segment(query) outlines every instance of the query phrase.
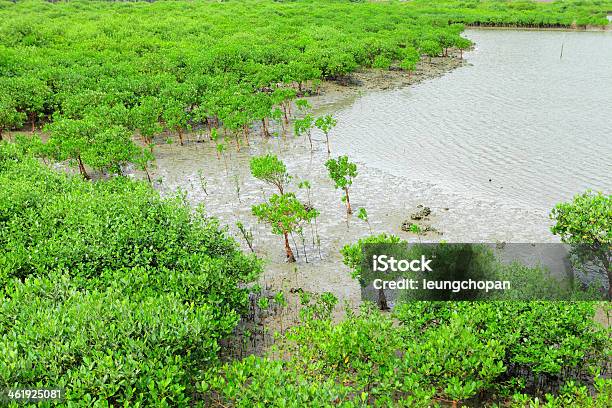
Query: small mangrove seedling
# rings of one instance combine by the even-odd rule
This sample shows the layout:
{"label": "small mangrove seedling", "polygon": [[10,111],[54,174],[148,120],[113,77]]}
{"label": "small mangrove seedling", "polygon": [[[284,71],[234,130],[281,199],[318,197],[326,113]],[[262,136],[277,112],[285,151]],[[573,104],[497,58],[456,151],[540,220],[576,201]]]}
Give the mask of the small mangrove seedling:
{"label": "small mangrove seedling", "polygon": [[241,188],[240,179],[238,174],[234,174],[232,178],[233,178],[235,190],[237,195],[238,200],[241,204],[241,199],[240,194]]}
{"label": "small mangrove seedling", "polygon": [[310,207],[311,203],[311,185],[309,181],[307,180],[303,180],[298,184],[298,188],[307,190],[307,197],[308,201],[307,203]]}
{"label": "small mangrove seedling", "polygon": [[279,308],[283,308],[287,306],[289,304],[288,303],[285,297],[284,292],[280,291],[274,294],[274,300],[276,304]]}
{"label": "small mangrove seedling", "polygon": [[341,189],[346,193],[341,200],[346,203],[347,209],[347,214],[352,214],[352,210],[350,204],[349,189],[352,184],[353,180],[357,175],[357,168],[356,164],[349,161],[347,156],[340,156],[336,159],[329,159],[325,164],[328,170],[330,177],[335,184],[335,188]]}
{"label": "small mangrove seedling", "polygon": [[269,298],[267,297],[262,297],[258,299],[257,303],[258,307],[262,310],[266,310],[268,309],[270,305]]}
{"label": "small mangrove seedling", "polygon": [[210,139],[215,143],[217,159],[220,160],[219,149],[219,145],[218,140],[219,136],[218,131],[216,128],[212,128],[210,134]]}
{"label": "small mangrove seedling", "polygon": [[247,244],[252,253],[253,251],[254,253],[253,242],[253,234],[252,229],[247,229],[241,221],[237,221],[236,226],[240,232]]}
{"label": "small mangrove seedling", "polygon": [[303,135],[307,135],[309,142],[311,151],[313,150],[313,146],[311,132],[314,122],[314,118],[311,114],[307,114],[304,118],[295,120],[294,125],[294,132],[296,137]]}
{"label": "small mangrove seedling", "polygon": [[463,59],[463,53],[465,50],[469,50],[472,46],[472,42],[466,38],[460,37],[455,40],[455,47],[459,49],[460,51],[460,59],[464,60]]}
{"label": "small mangrove seedling", "polygon": [[[298,184],[298,188],[307,190],[307,204],[308,208],[312,208],[311,193],[311,183],[307,180],[303,180]],[[318,213],[317,211],[317,215],[311,220],[309,220],[309,223],[311,231],[312,241],[312,245],[315,246],[316,244],[316,239],[314,238],[318,236],[317,219]],[[321,254],[320,247],[319,249],[319,254]]]}
{"label": "small mangrove seedling", "polygon": [[358,218],[367,223],[370,233],[371,235],[372,233],[372,229],[370,224],[369,221],[368,215],[366,209],[362,207],[363,208],[359,208],[357,216]]}
{"label": "small mangrove seedling", "polygon": [[138,153],[135,157],[134,162],[140,170],[144,171],[147,177],[149,184],[152,184],[152,181],[149,170],[149,164],[155,160],[155,158],[153,154],[150,150],[145,148],[141,148]]}
{"label": "small mangrove seedling", "polygon": [[253,157],[250,162],[250,166],[251,174],[256,178],[268,184],[276,187],[281,195],[282,195],[287,184],[291,178],[287,172],[285,164],[275,155],[268,154],[264,156]]}
{"label": "small mangrove seedling", "polygon": [[329,138],[329,134],[333,128],[337,125],[337,120],[331,115],[326,115],[316,119],[315,126],[319,129],[325,134],[326,138],[327,147],[328,155],[331,153],[330,148]]}
{"label": "small mangrove seedling", "polygon": [[207,181],[203,174],[203,170],[201,169],[199,170],[198,171],[198,177],[200,184],[200,186],[205,195],[208,195],[207,188]]}
{"label": "small mangrove seedling", "polygon": [[305,112],[311,109],[312,107],[309,102],[305,99],[299,99],[295,101],[295,104],[299,112]]}
{"label": "small mangrove seedling", "polygon": [[421,236],[423,232],[421,227],[417,224],[413,223],[410,227],[410,232],[411,232],[417,235],[419,242],[421,242],[421,240],[420,236]]}
{"label": "small mangrove seedling", "polygon": [[228,169],[227,159],[225,153],[226,147],[224,143],[218,143],[216,149],[217,147],[217,151],[222,157],[223,155],[225,170],[227,175]]}
{"label": "small mangrove seedling", "polygon": [[189,119],[190,119],[185,104],[173,98],[169,98],[163,107],[162,118],[167,127],[177,133],[180,145],[184,146],[183,136],[184,132],[190,130]]}
{"label": "small mangrove seedling", "polygon": [[400,67],[404,70],[408,72],[408,78],[410,79],[412,74],[416,69],[418,63],[420,59],[420,55],[416,49],[412,47],[407,47],[404,51],[404,57],[400,63]]}
{"label": "small mangrove seedling", "polygon": [[252,207],[252,213],[258,220],[271,226],[272,232],[274,234],[283,236],[287,261],[292,263],[296,261],[293,251],[289,243],[289,235],[294,231],[299,231],[302,227],[304,223],[308,222],[318,214],[316,210],[308,208],[296,198],[292,192],[280,195],[276,194],[272,195],[267,203],[263,203]]}
{"label": "small mangrove seedling", "polygon": [[307,255],[305,241],[306,243],[306,237],[305,237],[303,229],[298,230],[298,234],[301,240],[303,251],[306,264],[307,262],[308,264],[308,259]]}
{"label": "small mangrove seedling", "polygon": [[276,308],[279,312],[280,332],[281,336],[284,332],[283,324],[284,310],[288,305],[288,303],[284,294],[284,292],[280,291],[274,295],[274,301],[276,305]]}

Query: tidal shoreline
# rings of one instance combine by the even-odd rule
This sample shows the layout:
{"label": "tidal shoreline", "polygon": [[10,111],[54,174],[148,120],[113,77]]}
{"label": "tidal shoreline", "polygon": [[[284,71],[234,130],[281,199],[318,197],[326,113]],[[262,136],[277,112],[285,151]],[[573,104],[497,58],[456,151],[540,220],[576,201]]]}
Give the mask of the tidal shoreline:
{"label": "tidal shoreline", "polygon": [[[447,56],[434,57],[430,58],[423,57],[417,64],[414,72],[410,73],[392,65],[389,70],[366,68],[359,69],[343,78],[335,81],[325,81],[321,84],[319,96],[326,96],[326,100],[334,99],[334,95],[340,94],[340,97],[349,98],[362,95],[365,91],[375,91],[397,89],[416,85],[428,80],[434,79],[446,74],[457,68],[468,64],[467,60],[463,58],[462,54],[459,50],[450,49]],[[306,98],[312,101],[315,106],[317,103],[317,96],[311,96]]]}
{"label": "tidal shoreline", "polygon": [[[353,215],[347,218],[340,192],[333,187],[324,165],[327,158],[324,135],[313,131],[314,151],[310,151],[307,137],[294,138],[290,124],[286,135],[273,138],[261,138],[258,134],[251,137],[251,145],[237,152],[230,145],[224,159],[217,159],[213,143],[208,142],[188,143],[182,147],[177,144],[162,144],[156,148],[158,168],[154,177],[163,180],[157,187],[165,194],[172,194],[179,189],[186,192],[186,199],[194,205],[203,204],[209,215],[219,218],[246,251],[250,250],[235,225],[238,220],[253,233],[255,253],[266,262],[260,283],[267,292],[283,291],[293,308],[282,317],[272,316],[266,322],[267,327],[286,327],[299,321],[299,293],[303,291],[315,293],[331,292],[340,300],[334,314],[338,320],[342,318],[345,306],[356,310],[361,302],[361,288],[343,264],[339,249],[367,235],[385,233],[396,235],[407,241],[490,242],[534,242],[554,241],[546,224],[547,213],[538,209],[528,209],[494,201],[470,198],[428,182],[404,179],[358,162],[358,175],[351,189],[351,201],[355,209],[366,208],[369,215],[370,226]],[[251,213],[251,206],[264,201],[274,192],[249,174],[249,161],[252,156],[269,153],[275,154],[286,163],[288,171],[293,178],[288,190],[296,193],[297,197],[320,211],[316,232],[307,226],[303,236],[295,235],[291,242],[299,261],[286,264],[281,237],[272,234],[267,226],[258,223]],[[344,84],[329,81],[321,85],[321,94],[308,98],[316,115],[331,114],[351,104],[366,92],[378,92],[410,86],[440,77],[469,62],[453,56],[420,63],[415,73],[409,78],[406,72],[396,71],[363,70],[353,74],[352,79]],[[421,236],[402,230],[402,225],[421,206],[429,207],[431,211],[421,225],[433,229]],[[343,136],[332,131],[331,140],[332,158],[338,154],[333,140]],[[311,192],[297,187],[302,180],[308,180],[312,186]],[[509,225],[523,225],[519,228],[508,228]],[[201,186],[206,182],[206,193]]]}

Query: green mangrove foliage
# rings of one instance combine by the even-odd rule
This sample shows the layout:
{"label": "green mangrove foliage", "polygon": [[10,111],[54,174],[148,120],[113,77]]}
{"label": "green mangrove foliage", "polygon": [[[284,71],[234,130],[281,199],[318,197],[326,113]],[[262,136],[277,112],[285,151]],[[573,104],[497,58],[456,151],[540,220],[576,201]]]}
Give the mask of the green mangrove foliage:
{"label": "green mangrove foliage", "polygon": [[[611,0],[558,1],[548,5],[527,1],[459,1],[363,2],[311,0],[283,1],[70,2],[0,1],[0,137],[27,124],[30,131],[41,129],[44,134],[0,146],[0,387],[65,387],[68,406],[386,406],[489,401],[524,406],[545,399],[554,405],[607,406],[612,396],[611,381],[596,372],[610,356],[610,335],[593,321],[596,304],[520,302],[453,303],[415,302],[402,304],[389,316],[369,307],[336,325],[330,317],[336,300],[322,295],[318,304],[303,300],[303,324],[291,329],[280,345],[283,359],[250,357],[218,367],[219,341],[233,331],[250,302],[248,288],[262,270],[257,258],[243,254],[217,221],[187,206],[180,197],[163,199],[149,185],[120,176],[130,162],[146,171],[157,140],[176,136],[182,146],[192,130],[208,133],[220,160],[231,142],[239,150],[254,130],[266,137],[286,129],[295,104],[299,118],[294,125],[295,133],[308,135],[315,126],[325,134],[329,153],[329,134],[336,122],[332,116],[314,117],[300,98],[316,92],[322,80],[342,79],[359,68],[402,68],[410,75],[421,58],[447,55],[450,49],[465,50],[472,45],[460,35],[465,25],[555,27],[606,25],[605,12],[612,9]],[[287,261],[296,260],[288,239],[313,221],[315,241],[317,212],[310,205],[310,184],[303,181],[309,199],[306,205],[285,189],[289,179],[285,165],[273,155],[252,160],[252,175],[278,189],[267,202],[252,207],[252,213],[284,239]],[[587,195],[554,210],[555,232],[569,243],[609,243],[609,197]],[[345,191],[347,213],[351,212],[348,190],[357,168],[342,157],[327,163],[333,180]],[[48,169],[36,159],[74,162],[83,177],[75,177]],[[349,267],[362,255],[358,246],[342,251]],[[109,180],[86,182],[92,171],[114,174]],[[238,224],[250,248],[253,233]],[[397,242],[397,237],[384,236],[367,239]]]}
{"label": "green mangrove foliage", "polygon": [[[56,121],[97,121],[98,131],[78,138],[108,138],[105,127],[120,126],[111,132],[136,134],[150,147],[165,132],[175,133],[181,146],[188,131],[204,129],[212,136],[212,130],[218,128],[240,148],[242,138],[248,144],[248,136],[255,124],[260,124],[262,135],[270,136],[271,121],[285,128],[291,115],[294,99],[317,90],[320,80],[342,78],[360,67],[399,68],[412,72],[420,58],[447,55],[449,48],[465,50],[472,44],[460,35],[464,24],[563,27],[608,24],[604,14],[612,8],[612,2],[607,0],[560,1],[548,4],[525,1],[418,1],[404,2],[288,1],[249,0],[238,2],[157,2],[150,4],[135,2],[48,2],[33,0],[0,3],[0,97],[0,135],[29,121],[33,130],[39,125]],[[309,135],[313,124],[325,132],[329,147],[328,133],[334,125],[330,117],[316,119],[306,116],[296,126],[296,133]],[[72,143],[59,143],[53,149],[68,148],[57,156],[72,157],[83,174],[87,164]]]}
{"label": "green mangrove foliage", "polygon": [[3,133],[8,130],[13,128],[17,128],[22,126],[26,118],[26,116],[24,112],[18,110],[16,102],[8,95],[0,95],[0,142],[3,138]]}
{"label": "green mangrove foliage", "polygon": [[315,121],[314,117],[310,114],[306,114],[303,118],[294,120],[294,132],[296,136],[307,135],[309,141],[311,152],[313,149],[312,137],[311,132],[314,125]]}
{"label": "green mangrove foliage", "polygon": [[333,128],[337,125],[337,120],[331,115],[326,115],[321,117],[320,117],[315,120],[315,126],[325,134],[326,140],[327,150],[328,156],[331,152],[330,149],[329,134]]}
{"label": "green mangrove foliage", "polygon": [[285,164],[275,155],[267,154],[269,155],[254,157],[250,160],[250,167],[251,173],[255,178],[275,187],[278,189],[280,196],[284,193],[285,188],[291,177],[287,172]]}
{"label": "green mangrove foliage", "polygon": [[[366,303],[358,314],[347,310],[347,316],[340,324],[332,322],[331,309],[319,303],[304,306],[302,323],[290,329],[277,347],[284,359],[252,357],[224,365],[200,385],[203,392],[208,392],[213,406],[388,406],[426,407],[465,404],[469,406],[536,406],[543,399],[558,401],[560,406],[606,407],[612,395],[612,381],[599,374],[599,368],[610,348],[610,334],[593,321],[596,303],[532,302],[413,302],[401,304],[390,314],[380,312]],[[594,395],[587,390],[592,382]]]}
{"label": "green mangrove foliage", "polygon": [[551,229],[552,233],[560,236],[562,241],[571,245],[574,265],[589,266],[592,271],[604,274],[608,284],[608,299],[612,299],[612,195],[605,195],[601,192],[595,193],[589,191],[580,195],[576,195],[572,202],[556,204],[549,217],[556,222]]}
{"label": "green mangrove foliage", "polygon": [[454,0],[438,0],[433,2],[426,0],[414,0],[410,2],[412,7],[424,13],[443,16],[450,23],[460,22],[467,25],[494,27],[518,27],[547,28],[570,27],[604,26],[608,24],[606,14],[611,10],[612,2],[608,0],[559,0],[552,2],[523,0],[519,1],[477,0],[458,1]]}
{"label": "green mangrove foliage", "polygon": [[200,372],[215,363],[221,338],[231,333],[249,302],[248,283],[258,278],[261,268],[255,257],[242,255],[236,244],[216,221],[188,207],[178,198],[162,199],[148,184],[118,177],[105,181],[91,182],[51,170],[21,152],[19,145],[2,142],[0,146],[0,335],[0,388],[31,387],[66,388],[66,403],[81,406],[101,404],[156,406],[187,406],[194,401],[196,381]]}
{"label": "green mangrove foliage", "polygon": [[271,226],[272,233],[283,236],[287,262],[296,262],[295,256],[289,242],[289,235],[295,232],[300,232],[304,226],[315,218],[319,214],[316,210],[305,205],[297,199],[294,193],[287,193],[279,195],[277,194],[272,195],[267,203],[263,203],[252,207],[252,213],[261,221]]}
{"label": "green mangrove foliage", "polygon": [[356,164],[349,161],[347,156],[340,156],[336,159],[330,159],[324,164],[328,170],[330,178],[334,183],[336,189],[341,189],[345,192],[342,201],[346,203],[347,210],[347,214],[352,214],[352,210],[350,202],[349,189],[352,184],[353,180],[357,175],[357,168]]}
{"label": "green mangrove foliage", "polygon": [[367,223],[370,233],[371,234],[372,234],[372,230],[371,225],[369,221],[369,217],[366,208],[361,207],[358,211],[357,216],[359,219]]}

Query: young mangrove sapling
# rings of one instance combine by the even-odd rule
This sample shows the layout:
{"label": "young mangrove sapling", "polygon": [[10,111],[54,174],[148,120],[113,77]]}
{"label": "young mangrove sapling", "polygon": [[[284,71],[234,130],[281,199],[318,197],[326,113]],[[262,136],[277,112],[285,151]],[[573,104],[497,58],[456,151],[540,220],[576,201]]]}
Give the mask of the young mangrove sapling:
{"label": "young mangrove sapling", "polygon": [[326,141],[327,145],[328,155],[331,153],[330,148],[329,138],[329,134],[333,128],[337,125],[337,120],[331,115],[326,115],[316,119],[315,126],[319,129],[324,133],[326,137]]}
{"label": "young mangrove sapling", "polygon": [[347,214],[351,214],[352,210],[350,204],[349,189],[352,184],[353,180],[357,175],[357,168],[356,164],[349,161],[347,156],[340,156],[336,159],[329,159],[325,164],[328,170],[330,178],[333,180],[337,189],[342,189],[345,193],[342,201],[346,203],[347,209]]}
{"label": "young mangrove sapling", "polygon": [[256,178],[266,183],[276,187],[281,195],[284,193],[284,189],[291,177],[287,172],[285,164],[275,155],[268,154],[264,156],[253,157],[250,162],[250,166],[251,174]]}
{"label": "young mangrove sapling", "polygon": [[267,203],[263,203],[252,207],[252,212],[260,221],[270,225],[273,234],[283,235],[287,261],[290,262],[295,262],[295,257],[289,243],[289,235],[294,231],[299,231],[304,223],[309,221],[317,215],[317,211],[313,209],[308,209],[297,199],[293,193],[288,193],[280,195],[276,194],[272,195]]}
{"label": "young mangrove sapling", "polygon": [[370,233],[371,235],[372,233],[372,231],[368,216],[366,209],[362,207],[363,208],[359,208],[357,216],[358,218],[367,223]]}

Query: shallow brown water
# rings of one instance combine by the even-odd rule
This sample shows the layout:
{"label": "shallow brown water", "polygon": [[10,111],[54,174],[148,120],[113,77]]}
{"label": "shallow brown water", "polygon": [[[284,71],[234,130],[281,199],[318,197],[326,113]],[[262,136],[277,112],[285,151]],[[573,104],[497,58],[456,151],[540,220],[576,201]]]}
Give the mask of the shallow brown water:
{"label": "shallow brown water", "polygon": [[372,92],[338,112],[339,124],[336,146],[339,151],[378,169],[404,178],[431,182],[446,190],[477,198],[527,207],[550,208],[555,204],[589,188],[611,192],[612,182],[612,32],[469,30],[465,34],[476,43],[476,49],[466,55],[470,65],[461,67],[446,76],[411,87],[394,91]]}

